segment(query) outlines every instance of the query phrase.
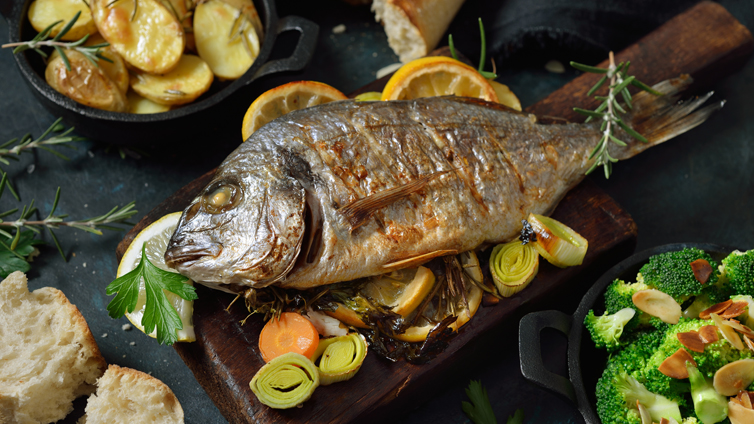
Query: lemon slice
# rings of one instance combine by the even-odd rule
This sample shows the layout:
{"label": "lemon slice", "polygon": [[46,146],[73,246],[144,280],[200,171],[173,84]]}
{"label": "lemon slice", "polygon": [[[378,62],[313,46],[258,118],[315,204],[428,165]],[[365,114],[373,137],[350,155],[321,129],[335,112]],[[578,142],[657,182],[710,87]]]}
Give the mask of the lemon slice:
{"label": "lemon slice", "polygon": [[452,58],[439,56],[433,56],[414,60],[404,65],[389,79],[382,94],[382,100],[405,100],[435,96],[452,95],[478,98],[493,102],[498,102],[498,97],[495,90],[488,80],[473,68]]}
{"label": "lemon slice", "polygon": [[[146,254],[149,260],[156,266],[167,271],[175,272],[167,267],[164,261],[164,255],[168,242],[174,231],[181,216],[181,212],[176,212],[164,216],[148,226],[138,233],[122,257],[117,272],[117,278],[131,271],[140,263],[142,247],[146,241]],[[181,342],[196,341],[192,319],[193,309],[193,301],[185,300],[173,293],[165,292],[167,298],[171,305],[176,309],[183,325],[183,329],[177,331],[177,340]],[[133,312],[124,314],[134,326],[143,332],[145,331],[141,323],[144,312],[146,296],[143,279],[140,284],[137,304]],[[156,339],[156,330],[148,335]],[[190,279],[187,284],[193,285]]]}
{"label": "lemon slice", "polygon": [[503,84],[496,81],[489,81],[495,91],[498,98],[498,102],[515,110],[520,111],[522,110],[520,101],[515,94],[511,91],[509,87]]}
{"label": "lemon slice", "polygon": [[277,87],[267,91],[254,100],[247,110],[242,122],[242,136],[244,141],[250,137],[252,133],[267,123],[289,112],[338,100],[346,100],[347,96],[333,87],[323,83],[312,81],[295,81]]}

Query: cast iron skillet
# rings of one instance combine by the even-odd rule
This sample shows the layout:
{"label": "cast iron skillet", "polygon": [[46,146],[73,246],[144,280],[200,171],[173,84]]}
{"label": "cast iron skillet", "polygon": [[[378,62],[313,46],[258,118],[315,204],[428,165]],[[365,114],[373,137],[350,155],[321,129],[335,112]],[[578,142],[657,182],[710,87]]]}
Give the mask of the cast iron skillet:
{"label": "cast iron skillet", "polygon": [[[209,137],[228,126],[238,127],[235,133],[240,133],[240,119],[250,103],[248,97],[239,105],[233,104],[250,83],[263,76],[286,71],[300,71],[307,65],[313,54],[316,44],[319,28],[315,23],[297,16],[288,16],[278,19],[274,0],[254,0],[265,30],[265,36],[260,48],[259,55],[248,71],[240,78],[234,81],[221,82],[215,81],[209,92],[190,104],[164,113],[145,115],[109,112],[82,105],[64,96],[51,88],[44,79],[45,64],[39,55],[29,50],[23,53],[14,55],[20,72],[34,94],[50,113],[57,117],[63,117],[68,124],[74,126],[78,134],[97,140],[128,146],[152,144],[192,144],[193,140]],[[26,17],[31,0],[5,0],[0,3],[0,11],[7,20],[9,27],[9,43],[31,40],[36,33]],[[287,31],[298,31],[300,35],[291,55],[286,58],[269,60],[277,37]]]}
{"label": "cast iron skillet", "polygon": [[[659,246],[633,255],[613,267],[596,282],[583,298],[574,314],[569,315],[553,310],[530,313],[522,318],[519,327],[519,352],[521,360],[521,371],[525,378],[549,390],[556,392],[575,404],[587,424],[600,424],[596,409],[595,387],[598,379],[601,375],[608,356],[605,350],[595,348],[588,334],[582,337],[584,333],[583,321],[589,310],[594,309],[596,314],[603,314],[603,293],[607,286],[617,278],[633,282],[639,270],[647,261],[649,257],[660,253],[679,250],[689,247],[699,248],[707,252],[718,262],[735,249],[712,244],[692,243],[682,243]],[[564,333],[568,340],[567,358],[569,378],[555,374],[547,370],[543,364],[540,340],[540,332],[545,328],[552,328]]]}

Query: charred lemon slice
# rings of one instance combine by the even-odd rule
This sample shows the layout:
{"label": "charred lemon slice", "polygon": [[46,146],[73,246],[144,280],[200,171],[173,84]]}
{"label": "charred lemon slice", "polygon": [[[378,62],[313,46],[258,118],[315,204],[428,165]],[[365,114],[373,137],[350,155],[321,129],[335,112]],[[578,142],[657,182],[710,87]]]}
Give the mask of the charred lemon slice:
{"label": "charred lemon slice", "polygon": [[245,114],[242,125],[242,135],[244,142],[254,132],[262,126],[271,121],[292,111],[310,107],[338,100],[344,100],[348,97],[338,90],[326,84],[313,81],[295,81],[277,87],[267,91],[254,100]]}
{"label": "charred lemon slice", "polygon": [[570,266],[580,265],[584,259],[588,246],[588,241],[571,228],[554,219],[544,216],[530,213],[527,219],[536,234],[537,241],[534,246],[538,253],[548,261],[554,265],[562,268]]}
{"label": "charred lemon slice", "polygon": [[[146,254],[149,260],[156,266],[164,270],[174,272],[168,268],[164,261],[164,256],[167,244],[179,221],[182,212],[175,212],[159,219],[142,230],[133,240],[121,259],[117,272],[117,278],[133,270],[141,260],[142,246],[146,243]],[[183,329],[177,331],[178,341],[184,342],[196,340],[192,319],[193,309],[193,301],[185,300],[173,293],[166,292],[167,299],[177,311],[183,325]],[[141,323],[144,312],[146,300],[145,286],[142,280],[139,289],[138,300],[134,311],[124,314],[134,326],[143,332],[145,331]],[[156,330],[148,335],[156,339]],[[193,285],[190,279],[185,283]]]}
{"label": "charred lemon slice", "polygon": [[461,62],[449,57],[436,56],[423,58],[414,60],[402,66],[388,81],[382,94],[382,100],[407,100],[425,97],[449,95],[478,98],[493,102],[498,102],[498,97],[494,88],[482,75],[473,68]]}

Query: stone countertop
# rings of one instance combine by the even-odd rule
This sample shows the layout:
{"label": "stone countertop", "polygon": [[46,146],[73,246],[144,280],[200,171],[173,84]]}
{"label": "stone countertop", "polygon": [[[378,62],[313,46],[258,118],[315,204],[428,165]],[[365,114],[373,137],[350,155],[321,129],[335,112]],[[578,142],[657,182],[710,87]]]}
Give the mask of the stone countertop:
{"label": "stone countertop", "polygon": [[[695,130],[616,166],[609,181],[600,172],[590,177],[632,215],[639,228],[637,251],[672,242],[708,242],[745,249],[754,248],[754,121],[748,115],[754,108],[754,61],[749,60],[743,69],[715,84],[715,98],[728,100],[724,108]],[[134,222],[175,191],[217,165],[235,147],[236,140],[211,140],[200,147],[134,151],[106,145],[107,140],[74,142],[75,150],[57,148],[71,159],[66,162],[42,150],[24,154],[19,161],[3,166],[21,196],[19,203],[6,191],[0,200],[0,212],[34,202],[43,216],[50,210],[57,186],[63,188],[57,211],[78,219],[104,214],[114,205],[123,205],[135,199],[138,211]],[[172,348],[159,345],[136,330],[124,331],[125,318],[114,320],[107,316],[105,286],[114,279],[117,265],[114,249],[124,234],[110,231],[101,236],[64,228],[56,231],[66,258],[57,253],[48,234],[41,236],[46,242],[28,274],[31,289],[47,286],[59,287],[83,313],[107,362],[147,371],[170,386],[183,405],[187,423],[221,423],[225,420]],[[470,379],[480,380],[487,390],[500,423],[517,408],[525,409],[525,422],[550,423],[584,422],[575,408],[567,401],[528,382],[520,375],[517,342],[517,322],[512,322],[474,364],[465,364],[448,376],[446,385],[434,391],[431,399],[396,417],[396,423],[469,423],[460,406],[467,399],[464,390]],[[353,7],[336,0],[325,0],[299,7],[292,2],[279,2],[278,15],[296,14],[311,19],[321,26],[315,56],[304,73],[275,76],[258,82],[250,94],[249,103],[262,91],[291,80],[308,79],[325,82],[348,93],[374,80],[376,70],[397,61],[379,24],[375,23],[368,7]],[[27,133],[40,135],[55,119],[35,100],[17,70],[9,49],[0,53],[0,143]],[[498,64],[499,80],[508,85],[527,107],[576,76],[575,70],[556,75],[545,70],[544,63],[514,64]],[[545,363],[553,370],[566,375],[565,338],[554,332],[543,332]],[[750,29],[754,26],[753,9],[742,0],[720,2]],[[584,291],[576,289],[572,297],[540,306],[572,313]],[[83,411],[84,399],[77,400],[75,413],[63,422],[72,424]],[[0,44],[8,41],[8,24],[0,20]],[[333,27],[344,23],[346,32],[334,33]]]}

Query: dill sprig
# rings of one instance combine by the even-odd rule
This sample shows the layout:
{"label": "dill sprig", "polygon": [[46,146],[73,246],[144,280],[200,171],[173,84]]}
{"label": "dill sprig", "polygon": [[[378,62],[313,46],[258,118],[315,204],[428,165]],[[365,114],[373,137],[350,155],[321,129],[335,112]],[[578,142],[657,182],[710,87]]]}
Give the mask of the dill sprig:
{"label": "dill sprig", "polygon": [[[12,240],[9,245],[5,247],[12,251],[16,248],[21,238],[22,229],[26,229],[40,235],[42,228],[46,228],[63,259],[67,259],[53,230],[63,227],[74,228],[102,236],[102,230],[121,231],[125,229],[112,224],[132,225],[134,224],[126,221],[138,212],[134,209],[135,201],[121,207],[116,206],[106,213],[102,215],[82,220],[66,220],[68,214],[55,215],[60,197],[61,190],[58,186],[52,208],[46,217],[41,220],[34,220],[30,218],[38,211],[33,199],[28,205],[23,206],[18,217],[13,220],[2,220],[6,217],[20,211],[16,208],[0,213],[0,235]],[[0,186],[0,197],[2,194],[2,188],[7,177],[3,175]],[[10,233],[13,229],[15,229],[15,234]]]}
{"label": "dill sprig", "polygon": [[[573,110],[587,116],[586,122],[595,119],[602,119],[601,129],[602,135],[597,145],[590,154],[589,159],[597,158],[594,163],[586,173],[588,175],[598,167],[603,165],[605,176],[608,179],[612,171],[612,164],[618,161],[609,154],[609,143],[612,142],[624,148],[627,144],[614,135],[616,126],[620,127],[630,136],[642,142],[647,142],[646,138],[631,128],[620,118],[619,114],[625,114],[627,109],[632,109],[632,96],[627,86],[631,85],[655,95],[662,95],[645,84],[639,81],[633,76],[628,75],[629,62],[622,62],[616,66],[612,50],[609,54],[609,65],[607,69],[589,66],[570,61],[571,66],[584,72],[604,74],[586,95],[591,96],[609,80],[609,86],[607,96],[594,96],[603,102],[594,110],[587,110],[579,108]],[[625,109],[618,101],[618,92],[623,97]]]}
{"label": "dill sprig", "polygon": [[[480,49],[480,59],[479,64],[477,70],[484,78],[493,80],[497,78],[497,75],[494,70],[494,61],[492,62],[493,66],[493,72],[483,71],[486,54],[486,40],[484,28],[481,18],[478,18],[479,27],[481,40],[480,41],[481,46]],[[454,59],[459,60],[454,45],[452,34],[449,34],[448,39],[448,44],[451,54]]]}
{"label": "dill sprig", "polygon": [[111,63],[113,61],[102,55],[100,50],[105,47],[109,46],[109,43],[104,43],[88,46],[84,46],[89,37],[88,34],[76,41],[70,42],[64,42],[59,40],[67,33],[68,33],[80,16],[80,10],[64,27],[60,32],[51,39],[48,38],[53,28],[63,22],[63,20],[56,21],[37,34],[32,40],[28,41],[4,44],[0,47],[5,48],[13,47],[13,53],[16,54],[28,50],[33,50],[46,59],[49,55],[39,47],[45,46],[52,47],[56,50],[63,60],[67,70],[71,71],[71,67],[69,59],[65,52],[65,49],[73,50],[77,51],[96,66],[98,66],[98,60],[101,59]]}

